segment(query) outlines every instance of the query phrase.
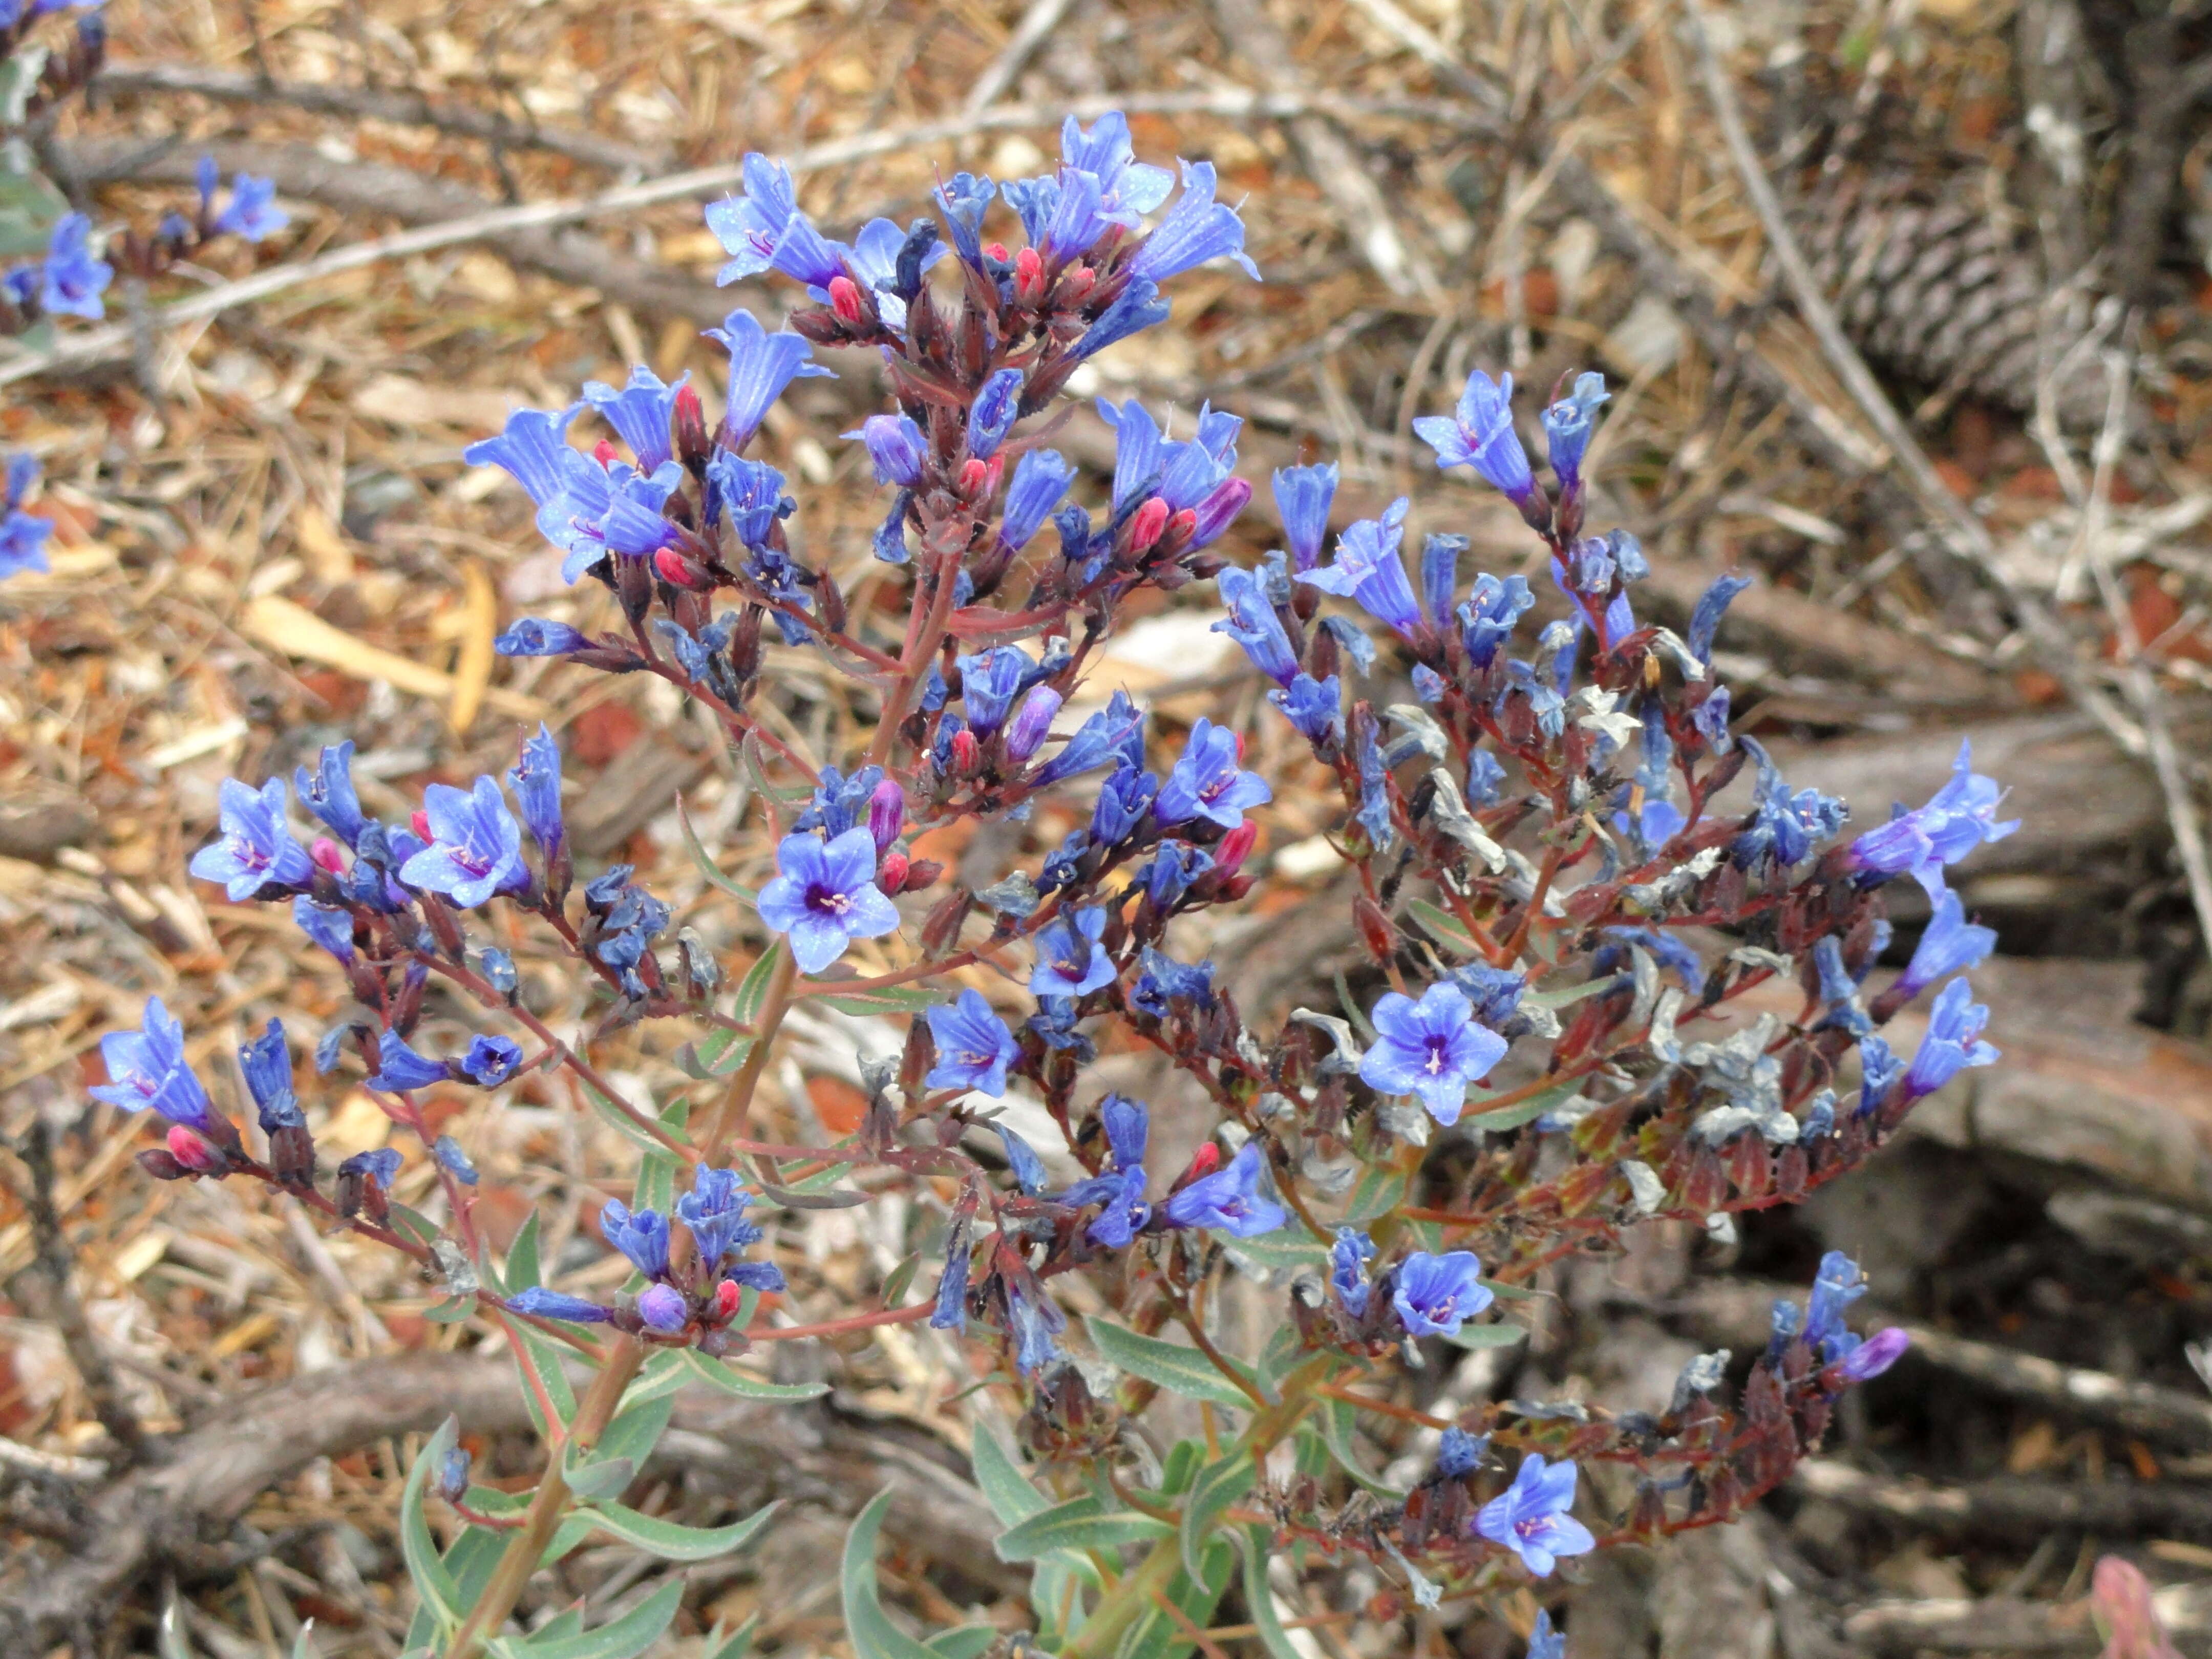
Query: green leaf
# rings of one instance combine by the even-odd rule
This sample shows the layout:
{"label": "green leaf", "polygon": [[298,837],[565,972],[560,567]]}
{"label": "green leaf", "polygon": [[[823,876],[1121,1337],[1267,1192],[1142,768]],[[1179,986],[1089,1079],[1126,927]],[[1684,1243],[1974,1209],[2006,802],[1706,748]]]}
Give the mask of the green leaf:
{"label": "green leaf", "polygon": [[1477,1280],[1478,1284],[1492,1291],[1497,1299],[1503,1301],[1531,1301],[1541,1299],[1547,1293],[1526,1285],[1515,1285],[1482,1277]]}
{"label": "green leaf", "polygon": [[[1206,1628],[1234,1570],[1235,1552],[1225,1540],[1216,1539],[1207,1545],[1203,1559],[1204,1572],[1197,1577],[1178,1571],[1164,1593],[1165,1599],[1179,1609],[1191,1626],[1201,1630]],[[1196,1647],[1180,1624],[1154,1605],[1133,1625],[1116,1650],[1117,1659],[1176,1659],[1193,1653]]]}
{"label": "green leaf", "polygon": [[1283,1625],[1267,1581],[1267,1565],[1273,1536],[1268,1528],[1256,1524],[1244,1528],[1241,1535],[1243,1550],[1243,1590],[1247,1609],[1267,1659],[1307,1659],[1291,1642]]}
{"label": "green leaf", "polygon": [[1000,1632],[991,1626],[967,1626],[940,1632],[928,1638],[924,1644],[926,1649],[947,1659],[978,1659],[1000,1639]]}
{"label": "green leaf", "polygon": [[696,1350],[686,1350],[684,1356],[697,1377],[724,1392],[748,1400],[793,1402],[817,1399],[830,1392],[830,1384],[823,1382],[785,1385],[758,1379],[699,1354]]}
{"label": "green leaf", "polygon": [[1177,1442],[1170,1447],[1162,1466],[1161,1495],[1170,1497],[1180,1496],[1188,1490],[1191,1480],[1206,1461],[1207,1448],[1204,1439],[1190,1437]]}
{"label": "green leaf", "polygon": [[1186,1397],[1248,1411],[1253,1409],[1252,1399],[1222,1374],[1197,1349],[1139,1334],[1100,1318],[1087,1322],[1087,1330],[1099,1354],[1124,1370]]}
{"label": "green leaf", "polygon": [[772,1504],[735,1522],[718,1528],[694,1528],[640,1513],[618,1504],[597,1504],[586,1512],[598,1528],[662,1559],[675,1562],[700,1562],[733,1553],[744,1546],[769,1520],[779,1505]]}
{"label": "green leaf", "polygon": [[427,1322],[445,1324],[459,1323],[470,1316],[478,1305],[474,1296],[457,1296],[448,1298],[425,1310],[422,1316]]}
{"label": "green leaf", "polygon": [[458,1420],[449,1414],[419,1453],[409,1474],[400,1504],[400,1528],[404,1558],[410,1577],[424,1607],[429,1610],[441,1636],[458,1627],[469,1605],[440,1553],[426,1520],[425,1505],[428,1480],[458,1443]]}
{"label": "green leaf", "polygon": [[916,1012],[943,1004],[945,999],[944,991],[912,984],[869,988],[841,994],[827,994],[824,999],[838,1011],[860,1016]]}
{"label": "green leaf", "polygon": [[[563,1428],[574,1416],[578,1403],[562,1363],[560,1347],[535,1328],[518,1318],[508,1322],[516,1339],[517,1365],[521,1371],[525,1401],[541,1438],[550,1438],[556,1426]],[[539,1401],[539,1389],[531,1386],[533,1376],[559,1416],[560,1425],[548,1424]]]}
{"label": "green leaf", "polygon": [[389,1208],[390,1221],[394,1230],[415,1243],[427,1247],[434,1243],[441,1236],[441,1230],[436,1224],[416,1210],[399,1204],[390,1204]]}
{"label": "green leaf", "polygon": [[1482,1099],[1480,1096],[1468,1101],[1469,1110],[1459,1119],[1460,1128],[1498,1132],[1522,1126],[1566,1103],[1579,1092],[1579,1080],[1571,1079],[1553,1085],[1533,1097],[1493,1111],[1481,1111]]}
{"label": "green leaf", "polygon": [[1368,1473],[1359,1461],[1353,1440],[1357,1407],[1340,1398],[1323,1397],[1316,1418],[1322,1439],[1339,1464],[1360,1485],[1377,1495],[1398,1500],[1406,1495],[1402,1490],[1393,1487]]}
{"label": "green leaf", "polygon": [[719,1622],[707,1639],[700,1659],[746,1659],[759,1622],[758,1615],[755,1614],[745,1620],[736,1632],[726,1637]]}
{"label": "green leaf", "polygon": [[674,1618],[686,1586],[681,1577],[672,1577],[658,1591],[626,1613],[594,1631],[550,1638],[549,1630],[513,1645],[513,1650],[523,1659],[633,1659],[656,1643]]}
{"label": "green leaf", "polygon": [[1279,1397],[1281,1381],[1304,1356],[1303,1340],[1296,1324],[1286,1320],[1278,1324],[1260,1358],[1256,1373],[1264,1390],[1272,1397]]}
{"label": "green leaf", "polygon": [[877,1537],[889,1506],[891,1493],[888,1488],[873,1498],[855,1519],[846,1540],[842,1564],[842,1599],[847,1633],[859,1659],[934,1659],[933,1650],[895,1625],[881,1607],[874,1558]]}
{"label": "green leaf", "polygon": [[540,1261],[540,1217],[534,1206],[517,1231],[507,1254],[503,1275],[509,1296],[543,1285]]}
{"label": "green leaf", "polygon": [[301,1629],[295,1637],[291,1653],[291,1659],[319,1659],[319,1650],[312,1638],[313,1622],[312,1618]]}
{"label": "green leaf", "polygon": [[[666,1149],[650,1133],[586,1081],[580,1084],[585,1097],[600,1119],[617,1132],[649,1154],[665,1154]],[[680,1142],[684,1138],[679,1131],[676,1137]]]}
{"label": "green leaf", "polygon": [[732,1017],[742,1024],[755,1024],[766,1002],[769,983],[787,947],[783,936],[777,936],[760,955],[738,985],[732,1010]]}
{"label": "green leaf", "polygon": [[1085,1582],[1097,1585],[1096,1570],[1085,1558],[1055,1553],[1040,1559],[1031,1573],[1030,1602],[1037,1620],[1037,1632],[1042,1646],[1051,1652],[1081,1627],[1086,1611],[1083,1591]]}
{"label": "green leaf", "polygon": [[1527,1328],[1504,1321],[1479,1324],[1471,1321],[1463,1323],[1456,1333],[1448,1335],[1445,1340],[1463,1349],[1473,1350],[1510,1347],[1528,1337]]}
{"label": "green leaf", "polygon": [[1251,1487],[1256,1478],[1256,1465],[1249,1452],[1233,1449],[1198,1473],[1184,1504],[1179,1531],[1180,1548],[1185,1571],[1194,1579],[1203,1579],[1205,1547],[1224,1512]]}
{"label": "green leaf", "polygon": [[1486,955],[1458,919],[1431,902],[1416,897],[1408,901],[1407,908],[1410,915],[1437,942],[1465,957],[1478,957]]}
{"label": "green leaf", "polygon": [[699,1039],[682,1044],[673,1057],[679,1068],[696,1081],[714,1081],[733,1073],[743,1065],[757,1039],[752,1036],[732,1032],[718,1026]]}
{"label": "green leaf", "polygon": [[[675,1196],[675,1184],[681,1160],[667,1150],[656,1148],[641,1158],[631,1202],[632,1210],[652,1209],[665,1216],[672,1210]],[[678,1098],[659,1115],[661,1127],[680,1141],[686,1139],[686,1130],[691,1103],[688,1098]]]}
{"label": "green leaf", "polygon": [[695,1379],[687,1364],[684,1349],[658,1348],[647,1357],[640,1372],[624,1393],[622,1407],[624,1413],[651,1401],[671,1395]]}
{"label": "green leaf", "polygon": [[1405,1201],[1411,1172],[1385,1164],[1370,1165],[1359,1178],[1350,1198],[1346,1222],[1355,1225],[1373,1220],[1395,1211]]}
{"label": "green leaf", "polygon": [[634,1481],[636,1466],[629,1457],[596,1458],[577,1464],[564,1459],[562,1472],[565,1483],[578,1498],[587,1500],[611,1499],[619,1496]]}
{"label": "green leaf", "polygon": [[1329,1244],[1315,1238],[1296,1222],[1271,1233],[1250,1237],[1241,1237],[1220,1230],[1210,1230],[1209,1236],[1224,1249],[1232,1261],[1254,1277],[1267,1275],[1268,1282],[1281,1282],[1300,1272],[1322,1267],[1328,1261]]}
{"label": "green leaf", "polygon": [[1523,993],[1524,1000],[1542,1006],[1555,1010],[1570,1006],[1592,995],[1613,989],[1621,981],[1618,975],[1605,975],[1576,986],[1550,989],[1531,989]]}
{"label": "green leaf", "polygon": [[885,1308],[902,1305],[922,1261],[922,1253],[915,1252],[902,1259],[885,1279],[879,1297]]}
{"label": "green leaf", "polygon": [[994,1544],[1000,1559],[1009,1563],[1034,1560],[1049,1550],[1116,1549],[1125,1545],[1147,1543],[1172,1534],[1169,1524],[1134,1511],[1108,1511],[1095,1496],[1085,1494],[1041,1511],[1006,1531]]}
{"label": "green leaf", "polygon": [[678,816],[683,841],[698,872],[713,886],[736,897],[749,907],[757,907],[758,895],[726,875],[720,869],[698,836],[689,817],[687,806],[679,793],[677,803]]}
{"label": "green leaf", "polygon": [[674,1405],[672,1392],[659,1394],[646,1400],[626,1404],[607,1426],[592,1454],[595,1458],[627,1460],[641,1469],[665,1431]]}
{"label": "green leaf", "polygon": [[1012,1527],[1050,1506],[1051,1500],[1036,1490],[1012,1455],[991,1430],[978,1423],[971,1433],[971,1466],[978,1487],[1001,1526]]}

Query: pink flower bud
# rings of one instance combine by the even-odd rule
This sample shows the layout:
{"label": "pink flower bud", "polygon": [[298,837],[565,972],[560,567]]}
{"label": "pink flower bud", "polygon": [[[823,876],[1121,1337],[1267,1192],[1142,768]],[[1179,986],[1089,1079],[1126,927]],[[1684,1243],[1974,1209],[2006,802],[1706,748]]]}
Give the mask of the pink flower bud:
{"label": "pink flower bud", "polygon": [[426,810],[418,808],[411,815],[410,823],[413,832],[417,838],[426,843],[432,842],[434,838]]}
{"label": "pink flower bud", "polygon": [[1236,875],[1255,844],[1258,836],[1258,825],[1248,817],[1224,837],[1216,850],[1214,870],[1224,878]]}
{"label": "pink flower bud", "polygon": [[875,787],[869,799],[867,821],[870,833],[879,852],[885,850],[896,840],[902,829],[904,798],[902,787],[896,781],[887,777]]}
{"label": "pink flower bud", "polygon": [[654,570],[665,580],[676,586],[695,592],[712,591],[714,582],[705,571],[673,545],[657,549],[653,556]]}
{"label": "pink flower bud", "polygon": [[878,884],[879,889],[888,893],[895,893],[901,890],[908,875],[910,865],[908,856],[902,851],[891,850],[882,855],[878,872]]}
{"label": "pink flower bud", "polygon": [[742,1300],[743,1287],[733,1280],[725,1279],[717,1285],[714,1304],[714,1316],[717,1323],[726,1323],[735,1316]]}
{"label": "pink flower bud", "polygon": [[593,449],[593,458],[602,467],[605,467],[620,459],[621,453],[611,441],[603,438],[598,441]]}
{"label": "pink flower bud", "polygon": [[1168,521],[1170,512],[1167,503],[1160,496],[1148,498],[1139,508],[1131,521],[1132,545],[1138,552],[1147,550],[1158,542]]}
{"label": "pink flower bud", "polygon": [[1042,257],[1034,247],[1024,247],[1014,258],[1014,286],[1016,296],[1023,304],[1034,306],[1042,299],[1044,288],[1044,274]]}
{"label": "pink flower bud", "polygon": [[963,498],[975,499],[981,495],[989,474],[986,462],[971,458],[964,462],[957,477],[957,489]]}
{"label": "pink flower bud", "polygon": [[954,735],[951,745],[956,772],[960,775],[973,775],[981,763],[980,744],[972,731],[963,729]]}
{"label": "pink flower bud", "polygon": [[309,851],[311,860],[319,867],[333,874],[342,874],[344,870],[343,854],[336,842],[326,836],[320,836],[313,841]]}
{"label": "pink flower bud", "polygon": [[171,1156],[185,1169],[198,1175],[222,1176],[227,1169],[227,1162],[218,1150],[193,1130],[181,1124],[174,1124],[167,1130],[167,1143]]}
{"label": "pink flower bud", "polygon": [[863,314],[861,297],[858,286],[848,276],[842,275],[832,279],[829,286],[831,306],[839,319],[852,326],[858,326],[861,322]]}

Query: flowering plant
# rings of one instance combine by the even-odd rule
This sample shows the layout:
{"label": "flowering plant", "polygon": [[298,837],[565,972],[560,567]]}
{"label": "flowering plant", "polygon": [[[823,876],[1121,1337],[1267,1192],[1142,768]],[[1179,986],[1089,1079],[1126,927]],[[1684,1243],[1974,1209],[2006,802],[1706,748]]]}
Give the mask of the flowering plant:
{"label": "flowering plant", "polygon": [[[1267,1650],[1290,1654],[1267,1571],[1360,1558],[1422,1606],[1545,1583],[1590,1550],[1728,1520],[1777,1485],[1822,1436],[1840,1391],[1894,1363],[1903,1337],[1846,1328],[1862,1275],[1836,1254],[1737,1381],[1723,1352],[1694,1360],[1656,1415],[1510,1401],[1430,1419],[1386,1397],[1395,1370],[1512,1343],[1544,1270],[1663,1218],[1729,1233],[1733,1214],[1790,1201],[1863,1162],[1923,1097],[1995,1056],[1963,976],[1993,945],[1942,885],[1945,866],[2011,829],[1968,755],[1935,799],[1847,842],[1842,803],[1789,785],[1754,738],[1734,732],[1711,648],[1739,578],[1716,582],[1680,635],[1636,616],[1644,555],[1626,531],[1586,535],[1584,460],[1604,382],[1588,374],[1541,412],[1552,483],[1539,482],[1513,418],[1511,381],[1473,374],[1455,412],[1414,422],[1443,467],[1468,466],[1510,499],[1540,544],[1564,612],[1525,639],[1538,597],[1522,575],[1460,577],[1465,538],[1435,533],[1407,560],[1403,501],[1328,538],[1336,469],[1294,466],[1273,479],[1285,547],[1248,570],[1216,549],[1253,492],[1235,471],[1238,418],[1205,408],[1181,439],[1139,402],[1099,405],[1116,446],[1111,485],[1085,507],[1048,411],[1091,356],[1165,319],[1164,283],[1209,259],[1250,263],[1208,165],[1147,166],[1117,115],[1066,126],[1055,172],[1002,185],[963,172],[936,186],[937,215],[832,241],[799,208],[787,170],[750,155],[744,193],[707,209],[732,280],[773,270],[807,290],[782,331],[733,311],[723,409],[644,368],[560,411],[523,410],[467,455],[514,476],[570,579],[606,589],[617,626],[515,620],[499,651],[665,681],[711,718],[776,842],[775,875],[755,893],[692,848],[754,949],[735,975],[624,866],[580,872],[563,820],[560,745],[542,726],[501,779],[431,787],[407,823],[365,814],[341,743],[292,780],[318,830],[302,844],[283,779],[224,784],[220,836],[191,866],[234,902],[278,902],[345,970],[357,1002],[313,1048],[317,1075],[348,1067],[436,1172],[431,1206],[396,1202],[397,1146],[322,1168],[277,1024],[240,1054],[259,1141],[216,1108],[158,999],[138,1031],[106,1037],[105,1098],[166,1119],[167,1142],[139,1160],[156,1179],[252,1179],[412,1258],[447,1292],[441,1319],[486,1321],[511,1346],[548,1454],[531,1492],[475,1485],[450,1424],[414,1467],[402,1522],[418,1601],[410,1651],[634,1654],[675,1616],[680,1583],[589,1634],[566,1616],[526,1637],[507,1622],[538,1565],[597,1531],[680,1561],[738,1549],[766,1517],[690,1529],[623,1504],[682,1385],[804,1399],[736,1364],[764,1343],[927,1322],[1019,1407],[1019,1449],[979,1427],[972,1455],[1008,1562],[1032,1563],[1036,1642],[1064,1655],[1188,1653],[1234,1580]],[[1133,595],[1208,580],[1273,706],[1341,798],[1342,887],[1366,963],[1331,1005],[1258,1024],[1212,961],[1186,959],[1187,918],[1247,897],[1271,791],[1237,730],[1204,720],[1165,743],[1125,690],[1096,683],[1098,651]],[[424,1089],[498,1089],[553,1068],[640,1148],[634,1194],[605,1205],[599,1232],[633,1271],[619,1293],[587,1296],[547,1283],[533,1218],[501,1255],[476,1222],[471,1158],[425,1114]],[[750,442],[819,348],[873,352],[894,402],[854,432],[891,499],[872,545],[900,608],[856,607],[791,534],[799,502]],[[811,1327],[756,1321],[784,1275],[755,1250],[775,1213],[904,1197],[935,1285]],[[756,1097],[808,1005],[904,1025],[896,1058],[861,1061],[868,1099],[857,1128],[825,1149],[758,1138]],[[763,678],[778,653],[804,653],[849,681],[876,714],[848,754],[813,757],[772,718]],[[1179,1171],[1157,1158],[1152,1108],[1092,1081],[1102,1049],[1157,1053],[1212,1119]],[[848,1633],[866,1656],[981,1652],[994,1632],[948,1632],[925,1650],[883,1610],[871,1564],[881,1500],[855,1523],[844,1564]],[[695,1096],[650,1111],[601,1070],[595,1048],[647,1021],[682,1027]],[[952,880],[916,841],[966,819],[1067,826],[986,883]],[[565,1036],[482,920],[503,910],[570,969],[585,1018]],[[1889,936],[1878,890],[1908,873],[1936,895],[1936,921],[1893,988],[1861,994]],[[1353,1431],[1377,1412],[1438,1431],[1433,1466],[1406,1490],[1361,1466]],[[1255,1279],[1287,1315],[1256,1352],[1224,1350],[1218,1315],[1230,1275]],[[1162,1391],[1193,1401],[1198,1429],[1158,1455],[1135,1420]],[[417,1033],[432,994],[480,1027],[463,1053],[427,1053]],[[1908,1063],[1880,1028],[1933,988],[1928,1033]],[[1742,1015],[1746,993],[1796,985],[1795,1014]],[[586,452],[567,437],[586,407],[614,434]],[[1012,252],[986,227],[1002,199],[1027,238]],[[425,1518],[435,1492],[459,1524],[442,1549]],[[1714,805],[1748,766],[1748,810]],[[1547,1615],[1530,1651],[1559,1651]]]}

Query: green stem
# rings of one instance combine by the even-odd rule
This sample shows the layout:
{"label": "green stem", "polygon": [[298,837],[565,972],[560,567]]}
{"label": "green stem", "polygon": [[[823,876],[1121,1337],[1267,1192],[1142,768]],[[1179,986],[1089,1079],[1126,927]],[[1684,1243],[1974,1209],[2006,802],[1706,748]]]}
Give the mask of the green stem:
{"label": "green stem", "polygon": [[775,1038],[792,1004],[798,967],[787,943],[774,969],[755,1026],[754,1043],[725,1092],[699,1145],[696,1157],[700,1168],[710,1167],[727,1137],[744,1134],[753,1097]]}

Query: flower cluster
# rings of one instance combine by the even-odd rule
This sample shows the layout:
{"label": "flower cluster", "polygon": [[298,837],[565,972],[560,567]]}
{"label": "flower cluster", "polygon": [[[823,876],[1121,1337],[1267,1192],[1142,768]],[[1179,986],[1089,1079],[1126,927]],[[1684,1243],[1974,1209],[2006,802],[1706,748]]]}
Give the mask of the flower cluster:
{"label": "flower cluster", "polygon": [[[1414,422],[1443,467],[1468,467],[1505,495],[1543,547],[1556,600],[1517,575],[1462,574],[1467,538],[1433,532],[1407,551],[1408,501],[1332,531],[1337,469],[1287,467],[1272,480],[1284,544],[1248,568],[1223,550],[1252,489],[1237,471],[1240,420],[1206,405],[1179,428],[1136,400],[1098,403],[1115,465],[1091,489],[1041,422],[1089,357],[1167,316],[1166,283],[1208,259],[1252,268],[1210,167],[1139,163],[1121,116],[1066,126],[1054,172],[1002,184],[961,172],[935,187],[936,215],[830,236],[776,162],[746,157],[744,191],[707,210],[732,281],[775,272],[805,297],[774,330],[742,307],[710,335],[728,356],[723,399],[641,368],[558,410],[523,410],[465,453],[520,484],[596,633],[554,617],[513,621],[499,651],[668,681],[719,726],[766,814],[775,865],[755,896],[698,854],[751,959],[726,969],[624,866],[580,872],[562,822],[561,750],[542,726],[504,776],[431,785],[404,824],[363,812],[343,743],[285,781],[224,783],[220,835],[191,866],[234,902],[277,902],[343,970],[356,1001],[314,1048],[320,1073],[356,1053],[368,1091],[420,1141],[443,1219],[392,1203],[398,1148],[347,1159],[324,1192],[278,1027],[240,1056],[269,1147],[252,1152],[185,1066],[178,1026],[155,1001],[141,1032],[107,1038],[108,1100],[160,1114],[170,1139],[141,1162],[161,1179],[259,1177],[442,1273],[459,1316],[561,1332],[619,1386],[661,1358],[737,1356],[757,1341],[920,1321],[969,1337],[1021,1403],[1023,1445],[1088,1521],[1141,1459],[1125,1418],[1163,1387],[1208,1402],[1208,1432],[1166,1459],[1135,1531],[1182,1511],[1158,1566],[1091,1596],[1039,1593],[1040,1636],[1056,1650],[1103,1654],[1157,1609],[1132,1584],[1202,1613],[1227,1507],[1250,1547],[1364,1557],[1420,1598],[1500,1592],[1596,1547],[1738,1514],[1820,1441],[1838,1394],[1893,1362],[1903,1339],[1845,1328],[1858,1271],[1835,1255],[1735,1390],[1720,1355],[1697,1360],[1663,1414],[1629,1417],[1516,1401],[1462,1412],[1414,1492],[1347,1510],[1322,1471],[1348,1451],[1357,1381],[1517,1336],[1511,1308],[1564,1255],[1606,1253],[1653,1217],[1727,1231],[1733,1214],[1794,1200],[1866,1160],[1920,1098],[1994,1055],[1964,975],[1994,944],[1943,884],[1944,866],[2011,829],[1968,755],[1936,799],[1845,843],[1844,804],[1786,781],[1716,680],[1712,644],[1741,579],[1716,582],[1679,634],[1638,613],[1645,556],[1626,531],[1584,534],[1586,455],[1606,385],[1583,374],[1541,411],[1549,482],[1523,449],[1507,380],[1473,374],[1455,410]],[[1279,717],[1334,791],[1353,949],[1279,1025],[1255,1021],[1190,919],[1250,892],[1272,790],[1236,724],[1162,731],[1125,689],[1095,684],[1097,647],[1133,595],[1206,581]],[[538,1067],[557,1070],[649,1152],[635,1198],[605,1205],[599,1231],[636,1275],[612,1300],[507,1280],[471,1223],[477,1171],[414,1099],[424,1089],[499,1091]],[[794,524],[800,501],[757,448],[770,409],[831,349],[862,348],[884,364],[893,404],[846,434],[890,501],[868,544],[905,616],[852,605]],[[729,1160],[760,1159],[766,1201],[802,1206],[903,1194],[935,1289],[796,1331],[753,1326],[750,1296],[784,1289]],[[795,1148],[750,1139],[756,1097],[790,1014],[810,1001],[906,1022],[896,1060],[861,1060],[866,1113],[807,1179],[870,1178],[828,1194],[775,1185]],[[590,1057],[599,1039],[647,1021],[680,1021],[702,1099],[658,1116],[626,1100]],[[1156,1157],[1152,1108],[1094,1080],[1104,1048],[1154,1054],[1214,1116],[1181,1170]],[[774,661],[803,656],[854,690],[862,736],[848,754],[809,755],[775,707]],[[547,1028],[499,939],[520,928],[572,969],[591,1010],[574,1041]],[[1266,1280],[1286,1316],[1261,1354],[1220,1352],[1208,1310],[1225,1272]],[[1936,914],[1904,973],[1869,999],[1863,989],[1889,941],[1880,885],[1903,873],[1929,889]],[[1011,865],[961,879],[916,850],[930,833],[977,820],[1008,826]],[[1589,1458],[1638,1471],[1626,1513],[1577,1492]],[[1925,992],[1929,1031],[1907,1062],[1881,1030]],[[1802,988],[1805,1012],[1789,1022],[1743,1000],[1769,981]],[[425,1012],[487,1028],[439,1052]],[[554,1480],[533,1504],[584,1501]]]}

